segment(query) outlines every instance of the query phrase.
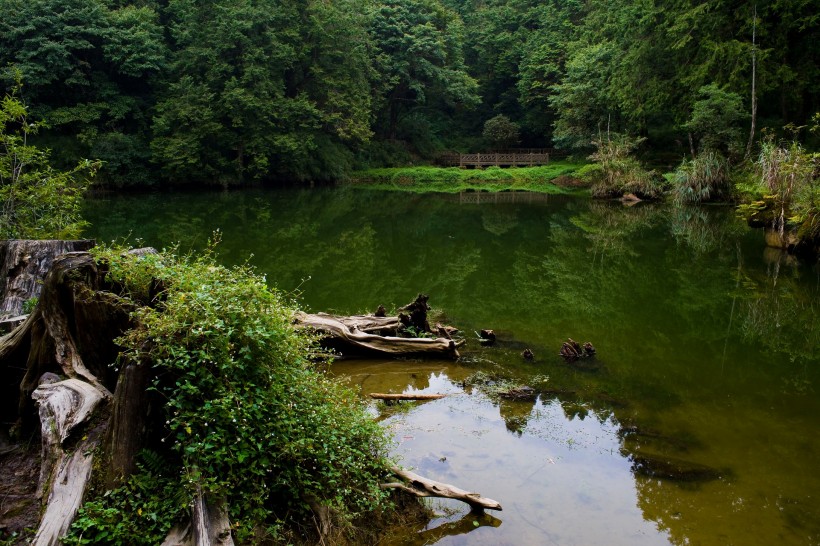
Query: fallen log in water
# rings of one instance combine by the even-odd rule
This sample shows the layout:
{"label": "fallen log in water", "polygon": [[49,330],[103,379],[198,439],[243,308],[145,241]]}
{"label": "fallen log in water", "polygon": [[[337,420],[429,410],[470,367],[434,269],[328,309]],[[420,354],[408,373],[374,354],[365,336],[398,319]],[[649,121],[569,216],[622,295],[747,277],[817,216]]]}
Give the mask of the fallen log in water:
{"label": "fallen log in water", "polygon": [[378,335],[367,332],[389,330],[395,322],[398,329],[399,319],[368,316],[340,317],[322,313],[316,314],[307,314],[299,311],[295,317],[295,323],[302,327],[311,328],[324,335],[323,343],[345,355],[352,354],[365,354],[397,357],[406,356],[441,356],[455,359],[459,356],[457,348],[460,344],[454,340],[445,338],[406,338],[393,335]]}
{"label": "fallen log in water", "polygon": [[455,499],[469,504],[473,510],[481,511],[485,509],[502,510],[501,504],[497,501],[483,497],[478,493],[466,491],[455,486],[429,479],[407,470],[395,466],[390,469],[397,476],[402,478],[404,482],[394,482],[379,485],[383,489],[394,488],[402,490],[418,497],[434,497]]}
{"label": "fallen log in water", "polygon": [[432,400],[444,398],[446,394],[433,394],[411,393],[394,394],[382,393],[370,393],[370,398],[389,401],[404,400],[415,401],[426,400]]}

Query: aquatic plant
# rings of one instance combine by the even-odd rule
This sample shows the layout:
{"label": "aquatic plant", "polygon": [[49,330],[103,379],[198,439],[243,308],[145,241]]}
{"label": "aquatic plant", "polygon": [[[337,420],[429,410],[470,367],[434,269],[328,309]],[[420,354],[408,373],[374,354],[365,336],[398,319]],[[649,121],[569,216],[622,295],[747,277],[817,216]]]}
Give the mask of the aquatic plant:
{"label": "aquatic plant", "polygon": [[752,196],[750,202],[742,204],[739,208],[740,212],[749,219],[767,224],[777,234],[784,245],[788,243],[787,233],[793,233],[799,242],[806,243],[820,239],[820,154],[806,151],[799,142],[776,142],[770,138],[762,143],[761,150],[755,165],[757,177],[753,184],[745,184],[742,189]]}

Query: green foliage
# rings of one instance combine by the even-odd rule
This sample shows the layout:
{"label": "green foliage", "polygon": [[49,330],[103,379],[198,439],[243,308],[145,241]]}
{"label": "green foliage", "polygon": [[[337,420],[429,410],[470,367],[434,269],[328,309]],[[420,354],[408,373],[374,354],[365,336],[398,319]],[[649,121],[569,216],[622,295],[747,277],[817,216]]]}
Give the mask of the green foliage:
{"label": "green foliage", "polygon": [[498,149],[506,149],[519,142],[519,124],[512,122],[506,115],[500,114],[484,122],[483,137]]}
{"label": "green foliage", "polygon": [[115,546],[148,545],[160,544],[165,538],[173,525],[185,518],[189,511],[189,497],[185,488],[180,486],[179,479],[159,456],[152,452],[142,452],[142,461],[137,464],[138,472],[130,478],[124,486],[106,492],[83,504],[66,537],[62,539],[63,544],[70,545],[104,544]]}
{"label": "green foliage", "polygon": [[769,208],[772,218],[772,227],[783,233],[787,226],[795,229],[799,237],[807,239],[816,239],[820,237],[820,154],[808,152],[796,141],[786,144],[777,143],[770,139],[763,142],[757,164],[761,184],[768,192],[766,199],[770,204]]}
{"label": "green foliage", "polygon": [[728,160],[714,150],[709,150],[702,153],[693,159],[685,159],[675,172],[672,180],[674,201],[679,204],[706,202],[726,198],[731,194],[731,184]]}
{"label": "green foliage", "polygon": [[466,191],[497,191],[522,190],[549,193],[570,193],[577,192],[578,184],[573,182],[577,169],[582,168],[580,164],[562,161],[545,166],[537,167],[469,169],[430,167],[414,167],[373,169],[354,172],[351,176],[351,184],[358,187],[418,192],[432,192],[455,193]]}
{"label": "green foliage", "polygon": [[441,4],[439,0],[391,0],[372,4],[370,34],[375,48],[374,55],[380,99],[387,106],[378,123],[384,136],[395,138],[400,118],[419,106],[432,104],[434,97],[448,107],[459,105],[474,105],[478,101],[476,81],[465,70],[462,51],[463,25],[458,15]]}
{"label": "green foliage", "polygon": [[225,185],[277,177],[318,178],[328,169],[338,168],[339,146],[355,146],[370,139],[371,85],[372,72],[364,8],[359,0],[328,3],[303,1],[290,3],[277,0],[220,2],[205,10],[194,0],[182,0],[169,4],[170,29],[175,52],[172,68],[174,76],[159,97],[153,128],[152,152],[168,178],[177,182],[219,183]]}
{"label": "green foliage", "polygon": [[[519,125],[522,145],[529,147],[557,146],[589,153],[594,136],[603,129],[648,137],[649,146],[670,146],[679,157],[691,131],[702,149],[714,148],[730,158],[745,135],[753,52],[759,125],[805,124],[818,101],[820,79],[814,47],[820,37],[820,22],[811,2],[730,3],[726,1],[659,3],[618,0],[391,0],[387,1],[181,0],[147,2],[91,0],[0,0],[0,68],[12,63],[20,69],[28,86],[26,98],[52,126],[43,136],[73,140],[73,145],[54,147],[55,158],[66,166],[90,155],[105,160],[98,179],[113,186],[152,185],[164,182],[225,185],[267,181],[344,178],[361,156],[370,166],[390,166],[447,150],[477,151],[485,119],[502,114]],[[405,148],[412,158],[384,152]],[[372,137],[389,143],[370,147]]]}
{"label": "green foliage", "polygon": [[[153,387],[166,401],[164,440],[168,460],[180,462],[171,474],[177,487],[189,497],[199,488],[213,498],[226,498],[239,543],[261,540],[260,528],[276,524],[280,518],[306,516],[309,498],[331,507],[341,523],[381,507],[386,495],[377,486],[385,465],[386,434],[367,414],[354,393],[316,371],[312,359],[323,359],[312,336],[292,327],[294,307],[283,294],[266,288],[265,280],[243,266],[230,269],[216,265],[211,249],[196,257],[179,258],[171,252],[135,257],[115,247],[97,250],[98,259],[108,264],[110,277],[133,299],[143,305],[133,315],[140,325],[119,340],[124,349],[119,366],[131,360],[150,361],[160,370]],[[109,515],[104,504],[87,506],[88,528],[101,517],[100,526],[125,526],[122,543],[137,539],[128,534],[139,505],[115,500],[119,514]],[[167,287],[158,301],[147,301],[151,279],[162,279]],[[152,510],[167,498],[167,492],[152,488],[148,504]],[[164,529],[174,512],[159,513]]]}
{"label": "green foliage", "polygon": [[[690,119],[684,124],[684,128],[694,134],[698,138],[702,151],[717,151],[725,153],[737,153],[741,147],[742,132],[738,123],[746,118],[743,101],[739,95],[721,88],[714,84],[700,87],[698,94],[701,98],[695,102]],[[706,159],[707,163],[715,164],[715,156],[713,154]]]}
{"label": "green foliage", "polygon": [[19,99],[21,86],[18,73],[17,83],[4,95],[0,107],[0,200],[2,207],[0,214],[0,238],[29,238],[36,239],[59,238],[77,238],[85,224],[79,215],[82,196],[99,166],[99,162],[82,161],[72,169],[65,171],[54,170],[49,161],[49,152],[28,144],[28,139],[43,126],[43,122],[33,123],[29,121],[27,106]]}
{"label": "green foliage", "polygon": [[30,314],[36,307],[39,302],[39,297],[33,297],[28,299],[23,303],[23,307],[22,309],[24,314]]}
{"label": "green foliage", "polygon": [[593,196],[598,197],[620,196],[627,193],[632,193],[642,198],[659,198],[664,190],[664,180],[653,171],[648,171],[630,154],[643,142],[641,138],[635,139],[617,133],[615,134],[600,135],[593,141],[596,151],[588,157],[600,166],[600,171],[588,172],[595,180],[592,190]]}
{"label": "green foliage", "polygon": [[[167,63],[168,51],[156,7],[149,5],[127,5],[99,0],[0,0],[0,66],[13,65],[14,69],[2,75],[14,80],[13,71],[19,69],[26,84],[26,100],[36,106],[33,115],[49,120],[51,136],[68,136],[82,146],[76,151],[75,146],[55,148],[55,158],[65,164],[75,163],[77,158],[105,151],[107,135],[121,135],[139,142],[144,151],[149,138],[149,110],[157,100],[153,88]],[[133,181],[133,174],[115,170],[126,160],[117,160],[112,152],[104,158],[116,160],[101,167],[100,178],[118,185],[146,181],[144,175]],[[144,172],[149,163],[146,154],[130,153],[130,165],[137,163]]]}
{"label": "green foliage", "polygon": [[613,50],[609,44],[601,43],[579,49],[567,62],[566,75],[560,83],[555,84],[550,100],[551,107],[559,113],[554,128],[553,141],[562,148],[588,149],[595,135],[604,127],[609,127],[612,119],[607,97],[605,83],[608,78],[609,68],[612,64]]}

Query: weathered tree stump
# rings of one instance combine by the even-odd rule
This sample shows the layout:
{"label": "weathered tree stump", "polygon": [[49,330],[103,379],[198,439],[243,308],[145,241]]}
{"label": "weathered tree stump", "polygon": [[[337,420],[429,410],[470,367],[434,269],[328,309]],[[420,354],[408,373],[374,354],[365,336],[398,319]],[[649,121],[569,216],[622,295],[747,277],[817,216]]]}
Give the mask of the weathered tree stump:
{"label": "weathered tree stump", "polygon": [[[134,303],[115,294],[117,287],[108,282],[105,270],[86,252],[69,252],[54,258],[43,283],[37,306],[22,324],[0,339],[0,375],[5,379],[0,385],[0,423],[15,423],[11,435],[24,438],[35,436],[38,429],[42,441],[39,498],[44,499],[45,506],[37,528],[33,543],[38,546],[56,546],[74,519],[93,470],[101,472],[101,482],[117,486],[133,472],[136,453],[146,445],[146,431],[161,412],[151,407],[152,399],[144,392],[151,379],[151,367],[138,362],[126,363],[119,374],[111,368],[120,351],[114,340],[134,325],[130,317]],[[193,513],[189,544],[231,544],[225,504],[201,498]]]}
{"label": "weathered tree stump", "polygon": [[427,317],[427,313],[431,308],[428,304],[429,296],[420,293],[415,300],[400,309],[402,311],[408,311],[409,315],[400,314],[399,317],[402,323],[407,327],[412,327],[418,332],[432,333]]}
{"label": "weathered tree stump", "polygon": [[493,345],[496,341],[496,335],[493,329],[482,329],[478,334],[479,340],[482,345]]}
{"label": "weathered tree stump", "polygon": [[0,245],[0,296],[0,319],[23,315],[25,302],[40,295],[41,284],[56,257],[67,252],[86,251],[93,247],[95,242],[91,240],[66,241],[58,240],[1,240]]}
{"label": "weathered tree stump", "polygon": [[568,341],[563,343],[559,355],[570,361],[593,356],[596,354],[596,350],[590,342],[586,342],[582,345],[568,337]]}

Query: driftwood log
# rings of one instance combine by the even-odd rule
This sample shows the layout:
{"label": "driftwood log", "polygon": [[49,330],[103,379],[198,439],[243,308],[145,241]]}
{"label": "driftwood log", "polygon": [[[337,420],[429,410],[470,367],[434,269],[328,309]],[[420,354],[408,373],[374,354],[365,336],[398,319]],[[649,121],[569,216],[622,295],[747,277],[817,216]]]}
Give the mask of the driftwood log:
{"label": "driftwood log", "polygon": [[381,484],[381,488],[385,489],[392,488],[400,489],[418,497],[433,497],[455,499],[469,504],[473,510],[480,511],[487,509],[502,511],[501,504],[497,501],[483,497],[479,493],[469,492],[452,485],[429,479],[407,470],[393,466],[390,471],[404,481]]}
{"label": "driftwood log", "polygon": [[397,336],[401,323],[399,318],[367,316],[335,316],[322,313],[310,315],[299,311],[294,318],[297,325],[315,330],[325,336],[322,343],[346,356],[351,355],[385,356],[394,357],[419,356],[445,357],[455,359],[459,356],[457,347],[461,344],[449,338],[406,338]]}
{"label": "driftwood log", "polygon": [[399,318],[406,327],[410,327],[416,330],[417,332],[432,333],[427,317],[427,313],[431,308],[428,303],[429,296],[424,294],[418,294],[417,298],[412,302],[399,309],[402,311],[407,311],[409,316],[402,313],[399,314]]}
{"label": "driftwood log", "polygon": [[560,350],[559,355],[570,361],[581,358],[585,358],[593,356],[596,354],[596,350],[590,342],[586,342],[582,345],[570,338],[565,342],[564,342]]}

